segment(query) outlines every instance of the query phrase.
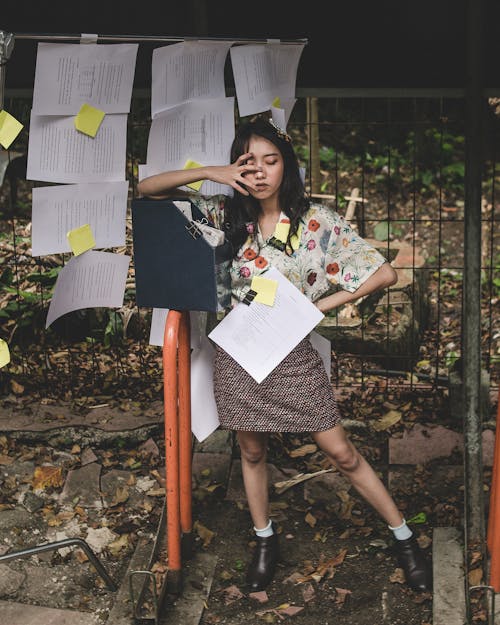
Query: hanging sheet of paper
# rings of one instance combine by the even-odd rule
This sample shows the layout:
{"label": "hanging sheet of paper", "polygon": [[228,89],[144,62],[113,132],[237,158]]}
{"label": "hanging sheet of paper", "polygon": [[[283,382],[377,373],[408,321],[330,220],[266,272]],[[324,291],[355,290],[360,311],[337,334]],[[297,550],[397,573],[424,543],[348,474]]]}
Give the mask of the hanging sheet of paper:
{"label": "hanging sheet of paper", "polygon": [[[191,333],[190,341],[192,350],[191,355],[191,428],[199,443],[206,439],[220,425],[213,389],[213,365],[215,350],[205,334],[206,320],[206,313],[190,311],[190,322]],[[151,345],[163,346],[165,326],[169,309],[163,309],[153,308],[149,341]]]}
{"label": "hanging sheet of paper", "polygon": [[32,256],[38,256],[72,251],[66,236],[67,232],[88,222],[94,235],[96,248],[111,248],[125,245],[128,181],[39,187],[32,188]]}
{"label": "hanging sheet of paper", "polygon": [[107,113],[129,113],[130,107],[138,44],[79,44],[45,43],[38,43],[33,96],[33,112],[39,115],[76,115],[84,102]]}
{"label": "hanging sheet of paper", "polygon": [[[147,166],[148,176],[166,171],[183,169],[187,159],[206,165],[218,165],[229,162],[230,149],[234,136],[234,98],[222,98],[187,103],[159,113],[151,123],[147,149]],[[206,181],[203,184],[203,192],[208,195],[226,193],[228,186]]]}
{"label": "hanging sheet of paper", "polygon": [[221,98],[225,98],[224,66],[231,42],[201,41],[188,41],[153,49],[152,60],[151,115],[153,119],[160,112],[178,105],[190,100]]}
{"label": "hanging sheet of paper", "polygon": [[130,258],[131,257],[118,254],[90,250],[84,254],[72,257],[59,273],[49,308],[46,323],[46,329],[59,317],[69,312],[85,308],[106,307],[122,307]]}
{"label": "hanging sheet of paper", "polygon": [[268,43],[233,46],[230,50],[230,54],[235,84],[239,115],[242,117],[270,110],[273,102],[279,96],[281,103],[295,99],[296,78],[299,61],[304,47],[303,43],[290,44]]}
{"label": "hanging sheet of paper", "polygon": [[324,316],[315,305],[275,268],[271,268],[263,275],[269,279],[276,280],[278,284],[274,305],[270,306],[253,301],[250,305],[238,304],[216,327],[208,336],[230,355],[260,384],[269,374],[286,356],[321,320]]}
{"label": "hanging sheet of paper", "polygon": [[332,348],[330,340],[326,338],[317,332],[313,330],[310,335],[310,341],[312,345],[318,352],[322,360],[329,379],[331,380],[331,364]]}
{"label": "hanging sheet of paper", "polygon": [[61,183],[76,183],[114,181],[125,181],[127,122],[127,114],[106,115],[95,138],[94,139],[75,130],[73,117],[39,116],[32,112],[31,116],[28,148],[27,179]]}

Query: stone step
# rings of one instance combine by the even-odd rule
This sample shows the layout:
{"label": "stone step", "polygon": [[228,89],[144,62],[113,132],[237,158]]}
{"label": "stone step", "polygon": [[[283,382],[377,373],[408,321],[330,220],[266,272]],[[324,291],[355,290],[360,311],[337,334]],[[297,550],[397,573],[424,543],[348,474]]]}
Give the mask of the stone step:
{"label": "stone step", "polygon": [[[406,464],[414,465],[427,463],[438,458],[448,457],[455,451],[461,452],[463,448],[463,434],[440,425],[415,424],[413,428],[404,432],[401,438],[390,437],[388,442],[389,446],[389,464],[393,465]],[[495,435],[492,430],[486,430],[482,433],[483,455],[483,464],[490,467],[493,462],[494,439]]]}
{"label": "stone step", "polygon": [[459,530],[454,527],[439,527],[434,529],[433,536],[433,625],[463,625],[466,621],[465,583],[464,574],[464,548]]}
{"label": "stone step", "polygon": [[49,608],[41,606],[18,603],[14,602],[0,601],[0,623],[11,625],[96,625],[100,622],[96,614],[63,609]]}

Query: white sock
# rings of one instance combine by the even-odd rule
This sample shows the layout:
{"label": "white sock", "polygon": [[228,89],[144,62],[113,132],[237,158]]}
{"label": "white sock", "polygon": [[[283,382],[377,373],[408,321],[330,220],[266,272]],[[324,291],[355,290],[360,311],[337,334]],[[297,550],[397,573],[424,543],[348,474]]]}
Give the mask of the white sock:
{"label": "white sock", "polygon": [[258,529],[254,526],[254,530],[257,536],[262,537],[268,537],[273,535],[274,533],[272,526],[272,522],[270,519],[268,523],[263,529]]}
{"label": "white sock", "polygon": [[406,540],[410,538],[413,534],[413,533],[408,526],[404,518],[402,524],[396,527],[392,527],[389,525],[389,529],[393,531],[394,537],[398,540]]}

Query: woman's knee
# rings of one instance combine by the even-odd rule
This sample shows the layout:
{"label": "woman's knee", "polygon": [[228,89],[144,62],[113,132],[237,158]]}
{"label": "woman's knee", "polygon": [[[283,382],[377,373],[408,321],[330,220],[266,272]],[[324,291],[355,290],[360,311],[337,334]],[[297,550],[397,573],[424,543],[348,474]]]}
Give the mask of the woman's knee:
{"label": "woman's knee", "polygon": [[239,435],[238,440],[240,448],[241,459],[247,463],[253,465],[257,465],[266,461],[267,453],[267,438],[255,436],[249,437]]}
{"label": "woman's knee", "polygon": [[350,473],[356,470],[360,465],[361,458],[359,454],[352,444],[349,444],[337,450],[332,456],[332,460],[337,468],[342,472],[346,473]]}
{"label": "woman's knee", "polygon": [[320,436],[317,441],[322,450],[328,457],[334,466],[342,472],[349,473],[356,470],[359,466],[361,461],[361,456],[354,446],[348,439],[344,437],[340,440],[332,441],[321,440]]}

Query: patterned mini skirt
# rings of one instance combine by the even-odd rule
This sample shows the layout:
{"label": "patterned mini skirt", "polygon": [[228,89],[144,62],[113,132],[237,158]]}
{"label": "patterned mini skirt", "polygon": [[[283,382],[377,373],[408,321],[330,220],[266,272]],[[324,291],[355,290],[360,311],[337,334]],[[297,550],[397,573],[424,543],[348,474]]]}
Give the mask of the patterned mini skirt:
{"label": "patterned mini skirt", "polygon": [[309,338],[304,338],[259,385],[230,355],[217,345],[214,367],[214,390],[221,428],[235,430],[266,432],[316,432],[330,429],[340,422],[341,418],[331,384],[320,356],[311,344]]}

